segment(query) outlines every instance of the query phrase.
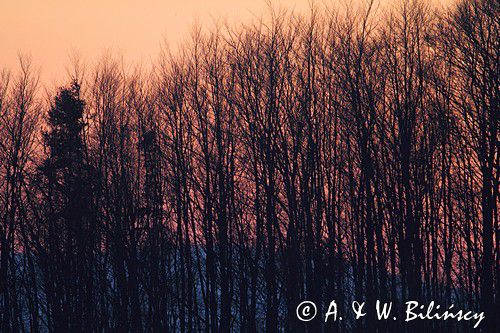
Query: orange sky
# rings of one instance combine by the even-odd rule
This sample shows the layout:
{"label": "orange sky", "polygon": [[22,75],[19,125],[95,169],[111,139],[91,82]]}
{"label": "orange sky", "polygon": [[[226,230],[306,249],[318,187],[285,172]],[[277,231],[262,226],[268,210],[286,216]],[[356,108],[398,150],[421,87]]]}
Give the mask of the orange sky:
{"label": "orange sky", "polygon": [[[188,37],[193,24],[197,21],[204,26],[210,26],[215,19],[226,18],[229,23],[247,22],[266,13],[266,0],[91,0],[0,0],[0,68],[17,69],[19,53],[31,55],[35,66],[41,69],[42,82],[55,84],[64,78],[68,62],[68,55],[74,51],[81,54],[85,63],[91,63],[106,51],[123,56],[126,62],[135,63],[141,62],[147,64],[156,57],[164,39],[173,50],[177,44]],[[294,8],[298,13],[308,10],[310,0],[272,0],[277,7]],[[315,1],[321,3],[336,2],[335,0]]]}

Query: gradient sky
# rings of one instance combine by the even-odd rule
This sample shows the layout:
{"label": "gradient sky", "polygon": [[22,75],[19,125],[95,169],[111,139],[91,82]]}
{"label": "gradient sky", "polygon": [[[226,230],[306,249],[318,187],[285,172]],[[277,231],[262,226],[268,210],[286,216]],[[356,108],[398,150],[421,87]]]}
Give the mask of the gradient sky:
{"label": "gradient sky", "polygon": [[[31,55],[34,65],[41,70],[41,82],[56,84],[64,78],[70,53],[78,52],[86,64],[94,62],[105,52],[122,55],[125,61],[129,63],[141,62],[147,64],[158,55],[162,41],[166,41],[171,49],[187,38],[195,22],[208,27],[215,21],[224,18],[231,24],[249,22],[267,12],[266,0],[93,0],[79,1],[75,0],[0,0],[0,68],[15,70],[18,66],[18,53]],[[308,9],[310,0],[273,0],[273,5],[293,9],[297,12],[303,12]],[[322,3],[331,1],[324,0],[316,2]]]}

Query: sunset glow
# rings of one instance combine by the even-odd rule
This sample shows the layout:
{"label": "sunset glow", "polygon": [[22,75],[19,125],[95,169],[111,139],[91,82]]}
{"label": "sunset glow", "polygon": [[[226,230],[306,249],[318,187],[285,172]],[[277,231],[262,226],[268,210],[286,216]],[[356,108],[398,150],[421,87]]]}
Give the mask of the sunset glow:
{"label": "sunset glow", "polygon": [[[244,0],[240,1],[222,0],[186,0],[182,1],[168,0],[97,0],[79,1],[49,0],[45,1],[33,0],[20,0],[18,1],[0,1],[0,68],[16,69],[18,65],[18,54],[31,55],[34,61],[34,65],[40,69],[42,82],[51,85],[56,85],[65,77],[69,56],[76,53],[80,54],[86,63],[92,63],[105,53],[122,56],[126,63],[148,65],[154,60],[163,44],[174,50],[188,38],[194,25],[197,24],[209,29],[217,23],[227,23],[232,26],[253,23],[268,12],[269,4],[264,0]],[[362,3],[356,0],[348,1],[272,0],[272,8],[281,8],[298,13],[308,13],[311,2],[322,8],[326,4],[339,4],[344,7],[349,3]],[[433,0],[440,4],[447,4],[447,0]],[[379,4],[386,5],[392,1],[381,0]]]}

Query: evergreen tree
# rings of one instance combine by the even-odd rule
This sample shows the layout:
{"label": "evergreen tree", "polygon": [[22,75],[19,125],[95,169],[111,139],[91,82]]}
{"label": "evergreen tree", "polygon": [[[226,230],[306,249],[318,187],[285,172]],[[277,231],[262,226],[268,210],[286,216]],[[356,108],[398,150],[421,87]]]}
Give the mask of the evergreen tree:
{"label": "evergreen tree", "polygon": [[50,152],[44,164],[43,171],[48,181],[49,217],[47,239],[45,244],[48,248],[48,261],[52,264],[47,266],[46,277],[49,287],[47,295],[54,319],[54,330],[88,331],[91,321],[88,317],[92,315],[92,303],[93,288],[92,275],[93,231],[90,205],[91,195],[84,155],[83,126],[84,128],[83,115],[85,103],[80,97],[80,85],[75,81],[69,87],[60,89],[49,112],[48,124],[49,130],[45,135],[45,140]]}

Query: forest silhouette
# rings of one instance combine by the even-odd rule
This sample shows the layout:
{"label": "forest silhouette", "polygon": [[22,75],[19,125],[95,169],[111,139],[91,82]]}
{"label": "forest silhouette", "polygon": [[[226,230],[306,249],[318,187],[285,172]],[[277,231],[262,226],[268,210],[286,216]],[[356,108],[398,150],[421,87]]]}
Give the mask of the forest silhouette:
{"label": "forest silhouette", "polygon": [[[66,83],[55,92],[42,95],[38,77],[29,58],[20,56],[20,70],[0,72],[0,332],[275,332],[494,332],[499,326],[499,124],[500,3],[496,0],[462,0],[441,11],[420,1],[402,1],[393,8],[378,12],[371,3],[343,10],[313,8],[307,17],[271,10],[269,19],[239,28],[220,28],[207,34],[195,29],[191,41],[175,53],[163,52],[151,71],[127,70],[114,57],[105,57],[93,67],[84,67],[76,60]],[[470,322],[378,320],[372,310],[361,321],[346,313],[355,299],[373,309],[376,300],[393,301],[395,317],[404,318],[404,301],[415,300],[485,313],[485,319],[476,330]],[[322,314],[335,299],[345,319],[326,322],[320,317],[305,323],[296,316],[297,306],[304,300],[313,301]]]}

